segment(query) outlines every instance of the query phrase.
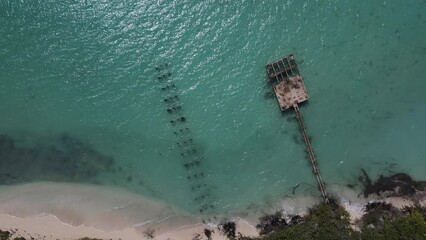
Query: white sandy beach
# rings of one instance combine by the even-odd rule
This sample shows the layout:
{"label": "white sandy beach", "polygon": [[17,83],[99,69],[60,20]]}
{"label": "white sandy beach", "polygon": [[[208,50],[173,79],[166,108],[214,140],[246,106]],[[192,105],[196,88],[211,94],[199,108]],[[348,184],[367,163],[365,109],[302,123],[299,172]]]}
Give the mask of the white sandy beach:
{"label": "white sandy beach", "polygon": [[[6,186],[0,187],[0,229],[5,230],[20,229],[15,236],[33,237],[47,239],[78,239],[84,237],[111,239],[149,239],[144,235],[147,229],[154,229],[155,239],[183,240],[192,239],[197,233],[202,234],[205,227],[214,230],[213,239],[225,239],[214,225],[203,225],[200,219],[178,211],[161,203],[154,202],[138,195],[124,190],[90,185],[56,183],[32,183],[13,186]],[[256,229],[242,219],[236,219],[237,230],[243,234],[253,236],[257,235]]]}

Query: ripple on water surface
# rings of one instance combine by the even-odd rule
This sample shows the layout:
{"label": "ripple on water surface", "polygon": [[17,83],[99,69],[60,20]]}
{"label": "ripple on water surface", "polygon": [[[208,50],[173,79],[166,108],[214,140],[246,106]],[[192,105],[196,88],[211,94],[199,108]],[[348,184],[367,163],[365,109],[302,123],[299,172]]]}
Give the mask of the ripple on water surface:
{"label": "ripple on water surface", "polygon": [[[324,180],[333,184],[356,183],[360,167],[374,175],[386,171],[407,171],[415,177],[422,177],[426,171],[422,121],[425,117],[425,83],[422,79],[426,53],[423,41],[425,37],[426,5],[425,1],[389,1],[360,3],[352,1],[271,1],[263,2],[218,0],[207,3],[152,1],[105,2],[67,1],[59,3],[0,1],[0,69],[0,100],[1,156],[20,164],[8,165],[0,180],[5,184],[43,180],[84,182],[124,187],[154,199],[159,199],[191,212],[197,212],[199,207],[195,202],[199,194],[191,189],[199,185],[190,180],[177,144],[184,139],[173,134],[177,128],[164,100],[178,94],[186,127],[190,129],[197,156],[203,159],[200,168],[211,195],[208,200],[217,212],[271,205],[278,199],[292,195],[293,186],[300,185],[295,194],[317,194],[314,180],[304,153],[304,147],[291,112],[281,114],[266,82],[264,64],[294,51],[310,95],[309,103],[301,107],[318,159]],[[170,72],[169,81],[175,85],[174,91],[164,90],[155,68],[167,62]],[[18,171],[28,161],[40,163],[27,176],[19,176]]]}

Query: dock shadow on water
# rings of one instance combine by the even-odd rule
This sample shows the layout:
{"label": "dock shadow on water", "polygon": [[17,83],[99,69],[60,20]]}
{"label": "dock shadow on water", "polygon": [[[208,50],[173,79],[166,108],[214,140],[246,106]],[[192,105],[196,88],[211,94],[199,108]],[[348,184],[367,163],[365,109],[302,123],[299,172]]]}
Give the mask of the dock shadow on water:
{"label": "dock shadow on water", "polygon": [[111,170],[114,162],[113,158],[101,153],[88,144],[67,134],[61,134],[51,139],[51,141],[40,141],[37,145],[31,146],[26,146],[18,144],[19,140],[9,135],[0,135],[0,184],[10,184],[37,181],[81,182],[92,183],[97,183],[96,177],[102,172]]}

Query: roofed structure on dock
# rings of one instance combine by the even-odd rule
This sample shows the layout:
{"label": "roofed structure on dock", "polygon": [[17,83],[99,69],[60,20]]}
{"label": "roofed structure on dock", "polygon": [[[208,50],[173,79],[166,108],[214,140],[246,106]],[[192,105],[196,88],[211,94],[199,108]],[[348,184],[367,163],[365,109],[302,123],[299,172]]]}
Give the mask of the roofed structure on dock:
{"label": "roofed structure on dock", "polygon": [[308,95],[304,83],[303,79],[299,72],[297,64],[293,54],[289,54],[278,60],[266,65],[265,67],[269,80],[272,85],[281,110],[281,112],[291,107],[307,100],[308,100]]}

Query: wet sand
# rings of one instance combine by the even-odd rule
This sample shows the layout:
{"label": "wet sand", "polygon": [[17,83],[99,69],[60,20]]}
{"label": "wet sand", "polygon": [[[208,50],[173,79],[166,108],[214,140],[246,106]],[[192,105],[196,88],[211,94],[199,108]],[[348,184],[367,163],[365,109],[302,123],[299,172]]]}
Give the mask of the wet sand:
{"label": "wet sand", "polygon": [[[5,230],[19,229],[18,234],[24,236],[48,239],[76,239],[84,237],[115,239],[148,239],[145,234],[149,230],[154,230],[155,239],[192,239],[197,233],[202,235],[205,227],[216,231],[213,235],[214,239],[226,239],[219,232],[216,225],[210,224],[202,224],[202,219],[177,210],[163,204],[123,190],[93,185],[54,183],[43,182],[0,187],[0,229]],[[243,219],[236,219],[237,231],[245,235],[253,236],[257,235],[256,229]]]}

